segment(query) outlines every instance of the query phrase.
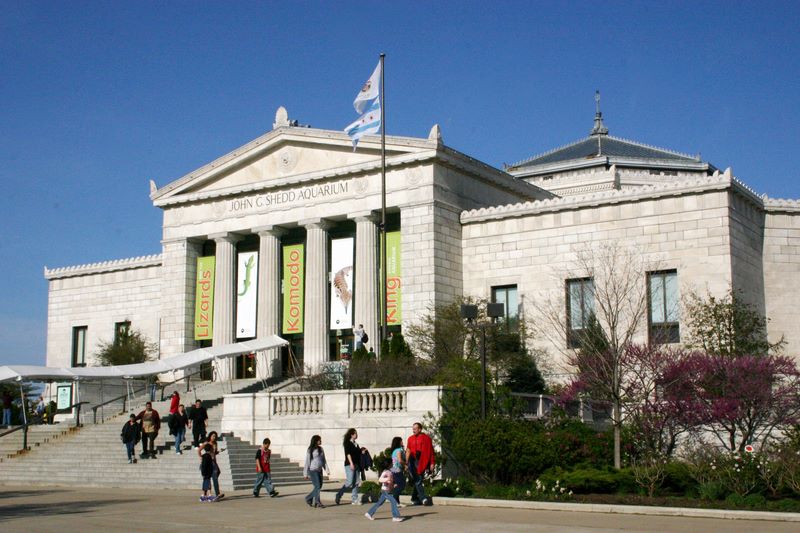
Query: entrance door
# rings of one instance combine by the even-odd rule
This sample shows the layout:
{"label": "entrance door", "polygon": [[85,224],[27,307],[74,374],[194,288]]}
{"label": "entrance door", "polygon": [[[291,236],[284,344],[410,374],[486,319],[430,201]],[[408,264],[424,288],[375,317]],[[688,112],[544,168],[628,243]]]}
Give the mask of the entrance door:
{"label": "entrance door", "polygon": [[256,377],[256,364],[255,353],[245,354],[236,357],[236,379],[248,379]]}

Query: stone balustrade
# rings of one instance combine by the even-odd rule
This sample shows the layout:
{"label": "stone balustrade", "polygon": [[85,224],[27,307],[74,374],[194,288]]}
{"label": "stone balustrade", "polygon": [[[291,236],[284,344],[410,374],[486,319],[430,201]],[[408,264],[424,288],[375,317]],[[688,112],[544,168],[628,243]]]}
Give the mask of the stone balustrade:
{"label": "stone balustrade", "polygon": [[222,432],[232,432],[237,436],[252,443],[259,443],[266,437],[270,438],[273,451],[300,463],[304,462],[306,450],[313,435],[320,435],[333,477],[344,477],[343,435],[350,428],[356,428],[359,434],[358,443],[375,454],[388,447],[393,437],[400,436],[405,440],[411,433],[411,427],[414,422],[424,422],[426,415],[440,416],[441,412],[440,401],[443,390],[438,386],[298,392],[269,392],[225,395],[221,428]]}

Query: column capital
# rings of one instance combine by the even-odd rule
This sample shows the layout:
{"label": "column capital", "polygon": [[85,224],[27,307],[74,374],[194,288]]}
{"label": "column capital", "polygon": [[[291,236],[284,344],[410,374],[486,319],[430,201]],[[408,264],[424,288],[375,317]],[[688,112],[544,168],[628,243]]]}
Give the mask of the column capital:
{"label": "column capital", "polygon": [[313,229],[319,229],[327,231],[333,227],[333,223],[329,220],[322,218],[304,219],[297,224],[306,228],[306,230]]}
{"label": "column capital", "polygon": [[376,223],[378,222],[380,218],[378,214],[372,211],[361,211],[348,214],[347,218],[353,220],[358,223],[359,222],[363,222],[370,221]]}
{"label": "column capital", "polygon": [[260,236],[269,236],[280,237],[286,234],[287,230],[283,227],[271,225],[267,225],[263,226],[252,228],[251,232]]}
{"label": "column capital", "polygon": [[222,233],[208,234],[208,239],[213,240],[217,243],[226,242],[233,244],[243,239],[245,237],[242,235],[237,233],[227,232],[220,232]]}

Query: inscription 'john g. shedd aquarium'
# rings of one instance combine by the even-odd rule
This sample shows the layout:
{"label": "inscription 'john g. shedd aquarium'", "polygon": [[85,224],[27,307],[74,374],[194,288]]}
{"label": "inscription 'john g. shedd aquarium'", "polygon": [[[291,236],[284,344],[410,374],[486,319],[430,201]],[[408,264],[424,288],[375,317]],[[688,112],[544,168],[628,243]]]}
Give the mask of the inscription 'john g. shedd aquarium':
{"label": "inscription 'john g. shedd aquarium'", "polygon": [[301,204],[313,200],[343,195],[349,192],[349,180],[330,183],[310,185],[302,188],[279,191],[229,200],[226,207],[229,212],[257,211],[271,208]]}

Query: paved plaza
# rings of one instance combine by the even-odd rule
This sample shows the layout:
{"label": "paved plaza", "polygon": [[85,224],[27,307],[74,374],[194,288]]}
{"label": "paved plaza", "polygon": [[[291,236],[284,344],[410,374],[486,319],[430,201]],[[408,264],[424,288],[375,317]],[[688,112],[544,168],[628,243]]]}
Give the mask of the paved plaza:
{"label": "paved plaza", "polygon": [[[378,511],[375,522],[368,522],[363,515],[369,507],[348,505],[330,506],[324,509],[309,509],[301,496],[310,488],[305,485],[280,487],[281,495],[274,499],[263,497],[255,500],[249,491],[230,492],[222,502],[201,505],[196,491],[155,489],[151,491],[119,489],[0,487],[0,530],[7,532],[123,531],[127,532],[216,531],[324,532],[333,531],[381,531],[490,532],[494,533],[523,531],[540,532],[600,533],[609,532],[730,532],[765,533],[798,531],[798,523],[704,518],[672,517],[516,509],[480,508],[446,505],[401,509],[407,521],[393,524],[387,504]],[[332,503],[333,494],[329,489],[322,500]]]}

